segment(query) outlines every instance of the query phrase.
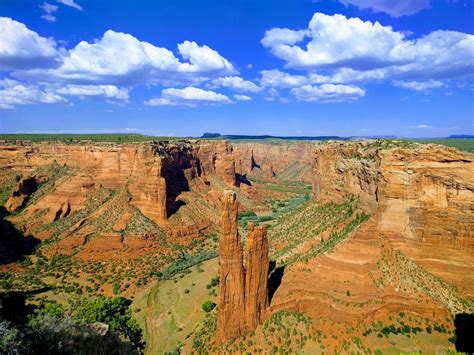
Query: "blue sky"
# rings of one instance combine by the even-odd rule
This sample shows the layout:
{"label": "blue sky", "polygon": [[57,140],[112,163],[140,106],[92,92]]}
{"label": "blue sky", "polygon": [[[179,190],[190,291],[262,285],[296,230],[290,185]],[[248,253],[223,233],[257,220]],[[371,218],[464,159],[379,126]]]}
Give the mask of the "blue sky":
{"label": "blue sky", "polygon": [[361,0],[317,1],[295,0],[221,1],[172,0],[168,1],[0,0],[0,132],[136,132],[158,135],[196,136],[206,132],[241,134],[302,135],[398,135],[408,137],[428,137],[465,133],[474,134],[474,0]]}

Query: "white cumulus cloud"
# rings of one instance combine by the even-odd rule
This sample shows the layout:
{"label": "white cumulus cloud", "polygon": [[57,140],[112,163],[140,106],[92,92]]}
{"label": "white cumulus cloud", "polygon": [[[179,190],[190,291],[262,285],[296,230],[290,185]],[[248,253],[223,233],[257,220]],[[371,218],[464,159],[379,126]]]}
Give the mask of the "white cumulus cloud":
{"label": "white cumulus cloud", "polygon": [[194,87],[186,87],[182,89],[170,88],[162,90],[161,97],[154,98],[145,102],[145,105],[152,106],[185,106],[194,107],[199,103],[209,104],[232,103],[232,101],[225,95],[208,90],[206,90]]}
{"label": "white cumulus cloud", "polygon": [[327,103],[342,102],[347,102],[354,101],[364,96],[365,96],[365,91],[357,86],[349,85],[323,84],[319,86],[306,85],[298,88],[294,88],[289,92],[295,96],[298,101],[314,102],[318,101]]}
{"label": "white cumulus cloud", "polygon": [[[340,70],[346,70],[344,75],[354,78],[364,79],[368,77],[407,79],[413,80],[448,79],[471,74],[474,69],[474,35],[453,31],[438,30],[421,37],[412,39],[407,38],[408,34],[394,30],[377,22],[363,21],[358,18],[347,18],[341,14],[331,15],[315,13],[308,26],[303,32],[289,29],[282,34],[282,29],[272,29],[266,32],[261,42],[273,54],[286,62],[285,67],[313,71],[318,68],[336,76]],[[305,46],[301,42],[305,35],[310,39]]]}
{"label": "white cumulus cloud", "polygon": [[51,66],[56,64],[59,58],[59,54],[56,42],[51,38],[42,37],[35,32],[29,29],[23,24],[7,17],[0,17],[0,70],[25,69]]}
{"label": "white cumulus cloud", "polygon": [[25,85],[13,80],[8,79],[0,80],[0,109],[13,109],[15,106],[20,105],[43,103],[49,104],[61,102],[67,102],[64,98],[51,91],[45,90],[33,85]]}
{"label": "white cumulus cloud", "polygon": [[217,87],[224,87],[232,89],[237,91],[248,92],[258,92],[262,90],[262,89],[254,83],[248,80],[244,80],[243,78],[236,76],[227,76],[212,80],[212,84]]}
{"label": "white cumulus cloud", "polygon": [[277,69],[271,70],[265,70],[261,71],[260,85],[281,88],[290,88],[304,85],[308,83],[309,81],[307,77],[303,75],[292,75],[281,71]]}
{"label": "white cumulus cloud", "polygon": [[14,73],[18,77],[39,78],[43,80],[58,81],[80,84],[125,84],[129,85],[142,84],[158,84],[170,85],[178,83],[198,83],[206,80],[210,77],[236,72],[231,63],[216,51],[206,46],[200,46],[195,42],[186,41],[178,45],[178,51],[186,61],[181,61],[169,50],[140,40],[129,34],[109,30],[104,33],[103,37],[90,43],[83,40],[62,57],[62,65],[58,68],[46,70],[35,70]]}

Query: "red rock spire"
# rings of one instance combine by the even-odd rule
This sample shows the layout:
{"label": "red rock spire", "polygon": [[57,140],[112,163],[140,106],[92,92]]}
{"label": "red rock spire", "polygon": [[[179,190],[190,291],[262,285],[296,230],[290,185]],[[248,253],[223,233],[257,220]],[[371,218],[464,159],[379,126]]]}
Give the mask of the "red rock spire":
{"label": "red rock spire", "polygon": [[220,253],[220,294],[218,308],[217,337],[218,341],[224,341],[242,335],[245,329],[245,320],[244,315],[245,305],[244,284],[243,255],[242,246],[238,232],[237,218],[238,212],[238,205],[235,192],[226,190],[223,197],[221,212],[221,232],[219,249]]}
{"label": "red rock spire", "polygon": [[258,227],[254,228],[253,224],[249,224],[249,232],[246,247],[246,271],[243,267],[243,255],[242,246],[238,232],[237,216],[238,212],[238,205],[235,192],[226,190],[223,197],[221,213],[220,260],[220,291],[218,308],[217,341],[222,342],[242,335],[256,328],[261,321],[268,304],[268,250],[267,227]]}

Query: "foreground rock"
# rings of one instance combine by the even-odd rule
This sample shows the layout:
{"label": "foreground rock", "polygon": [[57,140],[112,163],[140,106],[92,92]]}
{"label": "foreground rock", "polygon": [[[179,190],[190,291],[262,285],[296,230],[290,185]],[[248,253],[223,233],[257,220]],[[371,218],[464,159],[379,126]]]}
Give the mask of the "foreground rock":
{"label": "foreground rock", "polygon": [[220,261],[220,289],[218,311],[217,336],[218,342],[222,342],[235,338],[255,329],[262,319],[268,304],[268,267],[269,269],[267,227],[255,227],[249,223],[249,233],[246,245],[246,268],[243,267],[242,245],[239,237],[237,220],[238,212],[238,205],[235,192],[231,191],[225,191],[222,203],[221,216]]}

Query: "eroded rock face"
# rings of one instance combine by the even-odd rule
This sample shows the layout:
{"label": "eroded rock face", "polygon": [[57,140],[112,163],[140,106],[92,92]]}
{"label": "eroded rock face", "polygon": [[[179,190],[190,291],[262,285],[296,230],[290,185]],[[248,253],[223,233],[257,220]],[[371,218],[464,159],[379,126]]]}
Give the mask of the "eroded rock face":
{"label": "eroded rock face", "polygon": [[225,191],[223,198],[221,212],[221,232],[219,249],[220,255],[220,269],[219,273],[220,277],[220,288],[218,310],[217,335],[218,341],[224,341],[241,335],[245,332],[246,324],[244,315],[245,309],[245,279],[243,265],[243,256],[242,245],[239,237],[237,220],[238,212],[238,204],[235,192],[231,191]]}
{"label": "eroded rock face", "polygon": [[268,280],[269,262],[268,255],[269,251],[266,227],[255,227],[249,223],[249,232],[246,244],[245,257],[246,262],[244,270],[243,263],[242,246],[238,232],[237,216],[238,212],[238,205],[235,192],[225,190],[222,204],[221,215],[220,260],[220,289],[218,310],[217,339],[220,342],[234,338],[255,329],[262,320],[268,305]]}
{"label": "eroded rock face", "polygon": [[21,208],[27,201],[29,197],[32,193],[36,191],[38,184],[34,177],[29,177],[19,181],[16,189],[9,198],[6,203],[5,207],[9,212],[13,212]]}
{"label": "eroded rock face", "polygon": [[[98,145],[90,144],[36,143],[23,142],[19,144],[0,144],[0,168],[14,171],[29,177],[35,169],[52,164],[59,166],[66,165],[76,170],[74,174],[62,178],[55,183],[54,189],[38,202],[37,206],[32,206],[32,210],[47,209],[51,210],[46,219],[51,222],[83,207],[88,195],[95,189],[101,186],[113,190],[127,188],[131,195],[130,203],[140,209],[143,214],[160,225],[166,225],[168,217],[177,209],[176,200],[181,192],[189,190],[189,182],[196,178],[215,174],[222,178],[228,186],[235,186],[235,164],[231,145],[224,141],[162,141],[154,143],[121,145],[107,144]],[[31,192],[34,179],[30,178],[20,182],[18,187],[5,206],[11,211],[21,208]]]}
{"label": "eroded rock face", "polygon": [[312,173],[313,195],[316,200],[330,200],[336,197],[348,194],[353,194],[359,196],[365,206],[365,209],[371,212],[375,211],[377,207],[378,189],[380,176],[379,172],[381,158],[378,149],[369,146],[364,142],[348,142],[327,144],[317,146],[314,151],[314,159],[312,165]]}
{"label": "eroded rock face", "polygon": [[473,273],[472,260],[474,253],[474,173],[474,158],[472,154],[443,146],[414,144],[409,146],[381,148],[375,143],[359,142],[325,144],[315,151],[313,191],[316,198],[323,201],[328,201],[348,193],[358,196],[362,207],[373,215],[373,233],[379,233],[393,242],[396,247],[429,272],[457,286],[462,294],[469,296],[474,294],[474,285],[471,277],[467,276]]}
{"label": "eroded rock face", "polygon": [[[279,177],[283,172],[283,178],[295,180],[296,179],[309,182],[311,181],[311,165],[313,161],[315,148],[318,143],[308,142],[285,142],[285,144],[278,145],[269,143],[254,142],[250,143],[242,143],[237,142],[233,143],[236,168],[237,173],[243,175],[250,174],[254,171],[260,169],[263,171],[266,178],[271,179],[276,176]],[[293,170],[294,174],[285,176],[285,173],[291,173]]]}
{"label": "eroded rock face", "polygon": [[266,310],[268,306],[268,283],[269,261],[269,250],[266,226],[260,226],[255,228],[250,222],[248,228],[249,233],[247,237],[245,258],[246,262],[245,273],[245,315],[247,322],[247,330],[254,330],[263,319]]}

